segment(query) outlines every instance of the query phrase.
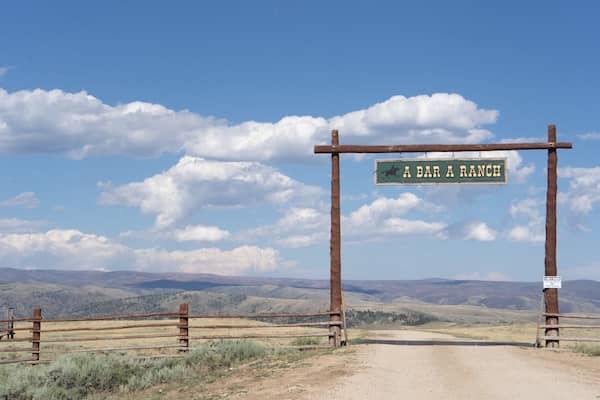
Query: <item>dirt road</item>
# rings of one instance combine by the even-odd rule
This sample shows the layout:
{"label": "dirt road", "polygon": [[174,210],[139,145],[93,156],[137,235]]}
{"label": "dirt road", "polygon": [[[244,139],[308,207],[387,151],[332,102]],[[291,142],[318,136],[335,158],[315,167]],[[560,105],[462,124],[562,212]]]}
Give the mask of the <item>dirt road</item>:
{"label": "dirt road", "polygon": [[[308,400],[378,400],[382,399],[441,400],[469,400],[544,399],[600,400],[600,357],[591,357],[570,353],[510,347],[436,346],[403,346],[374,344],[354,346],[351,351],[341,357],[337,354],[317,358],[308,365],[292,369],[273,379],[256,382],[239,398],[249,399]],[[449,336],[415,331],[375,332],[371,337],[390,339],[449,339]]]}
{"label": "dirt road", "polygon": [[[562,357],[548,357],[539,351],[508,347],[434,346],[408,346],[370,345],[368,351],[361,353],[358,358],[360,365],[357,373],[343,378],[321,394],[307,393],[302,399],[354,400],[375,399],[465,399],[529,399],[600,399],[600,371],[586,371],[585,365],[578,365],[568,358],[581,356],[569,354],[554,354]],[[393,337],[399,339],[447,338],[446,336],[427,333],[406,331],[393,333]],[[560,358],[566,358],[561,365]]]}

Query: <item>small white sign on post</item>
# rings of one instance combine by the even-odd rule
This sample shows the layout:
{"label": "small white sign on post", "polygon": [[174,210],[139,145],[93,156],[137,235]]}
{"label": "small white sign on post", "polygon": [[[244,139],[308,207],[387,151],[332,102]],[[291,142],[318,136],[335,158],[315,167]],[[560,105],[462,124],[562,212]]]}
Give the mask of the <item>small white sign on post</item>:
{"label": "small white sign on post", "polygon": [[561,276],[544,276],[543,281],[543,288],[545,289],[554,288],[559,289],[562,287],[562,283]]}

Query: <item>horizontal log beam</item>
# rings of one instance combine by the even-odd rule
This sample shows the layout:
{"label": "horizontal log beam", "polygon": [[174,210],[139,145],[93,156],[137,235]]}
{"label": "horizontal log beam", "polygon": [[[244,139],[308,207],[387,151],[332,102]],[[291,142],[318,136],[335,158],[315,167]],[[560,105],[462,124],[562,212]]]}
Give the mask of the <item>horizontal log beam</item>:
{"label": "horizontal log beam", "polygon": [[145,339],[168,338],[175,338],[179,336],[175,333],[167,335],[163,334],[159,335],[133,335],[123,336],[89,337],[63,338],[59,339],[43,339],[42,343],[61,343],[76,342],[99,341],[128,340],[135,339]]}
{"label": "horizontal log beam", "polygon": [[[180,323],[176,322],[170,322],[168,323],[154,323],[140,324],[120,325],[104,327],[77,327],[69,328],[47,329],[42,329],[41,331],[42,333],[65,332],[90,331],[106,331],[117,330],[130,329],[141,328],[164,327],[178,327]],[[27,328],[30,330],[32,328]]]}
{"label": "horizontal log beam", "polygon": [[542,340],[553,341],[572,341],[591,342],[600,342],[600,338],[596,338],[574,337],[552,336],[542,336],[541,338]]}
{"label": "horizontal log beam", "polygon": [[190,329],[248,329],[277,328],[281,328],[288,327],[286,328],[299,327],[326,327],[334,325],[341,325],[341,322],[308,322],[306,323],[278,324],[256,325],[214,325],[194,326],[190,326]]}
{"label": "horizontal log beam", "polygon": [[594,316],[590,315],[574,314],[567,314],[547,313],[543,313],[541,314],[545,316],[556,317],[564,318],[583,319],[595,319],[600,320],[600,315]]}
{"label": "horizontal log beam", "polygon": [[275,335],[247,335],[225,336],[216,335],[200,336],[190,336],[189,339],[192,340],[214,340],[237,339],[262,339],[285,338],[291,338],[314,337],[328,337],[332,335],[329,333],[322,333],[318,334],[312,333],[314,334],[287,334]]}
{"label": "horizontal log beam", "polygon": [[572,144],[565,142],[543,142],[541,143],[507,143],[485,144],[418,144],[396,145],[320,145],[314,146],[314,154],[332,153],[336,154],[343,153],[411,153],[434,152],[495,151],[524,150],[572,149]]}
{"label": "horizontal log beam", "polygon": [[44,350],[44,354],[51,354],[56,353],[60,354],[83,353],[93,353],[97,352],[100,353],[104,352],[121,351],[147,350],[157,350],[164,349],[183,348],[179,345],[164,345],[162,346],[135,346],[125,347],[103,348],[77,349],[78,350]]}
{"label": "horizontal log beam", "polygon": [[313,317],[328,316],[336,313],[326,312],[319,312],[317,313],[296,313],[274,314],[248,314],[226,315],[189,315],[188,318],[191,319],[208,319],[206,318],[215,319],[227,319],[231,318],[238,319],[266,318],[288,318]]}
{"label": "horizontal log beam", "polygon": [[85,318],[63,319],[43,319],[42,321],[45,323],[52,323],[75,322],[80,322],[112,320],[131,319],[153,317],[178,317],[180,314],[176,312],[154,312],[152,313],[145,313],[131,314],[111,316],[104,316]]}

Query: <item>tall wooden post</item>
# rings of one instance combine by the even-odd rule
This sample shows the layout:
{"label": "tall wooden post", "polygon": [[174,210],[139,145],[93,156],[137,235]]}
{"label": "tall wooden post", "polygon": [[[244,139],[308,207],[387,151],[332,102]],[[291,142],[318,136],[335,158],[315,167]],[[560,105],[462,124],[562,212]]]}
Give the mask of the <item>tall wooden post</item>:
{"label": "tall wooden post", "polygon": [[41,328],[42,312],[41,308],[34,308],[32,316],[32,364],[35,365],[39,362],[40,358],[40,350],[41,332]]}
{"label": "tall wooden post", "polygon": [[[546,220],[545,261],[545,276],[557,276],[556,251],[556,215],[557,211],[556,207],[557,195],[557,152],[556,148],[549,148],[548,153],[547,179]],[[559,314],[558,297],[558,289],[544,289],[545,308],[545,312],[549,314]],[[556,125],[548,125],[548,142],[553,143],[557,142]],[[559,325],[559,320],[558,316],[547,316],[545,320],[545,325]],[[545,336],[559,336],[559,328],[545,328]],[[559,347],[559,340],[546,340],[546,347]]]}
{"label": "tall wooden post", "polygon": [[[340,326],[341,320],[342,299],[341,280],[341,226],[340,203],[340,154],[333,151],[332,158],[331,197],[331,225],[330,248],[330,324],[329,330],[331,335],[330,338],[330,344],[336,347],[340,346],[341,338]],[[332,146],[339,146],[339,136],[337,130],[332,130],[331,134]]]}
{"label": "tall wooden post", "polygon": [[179,345],[182,347],[178,350],[181,352],[188,352],[189,350],[189,307],[187,303],[181,303],[179,307]]}

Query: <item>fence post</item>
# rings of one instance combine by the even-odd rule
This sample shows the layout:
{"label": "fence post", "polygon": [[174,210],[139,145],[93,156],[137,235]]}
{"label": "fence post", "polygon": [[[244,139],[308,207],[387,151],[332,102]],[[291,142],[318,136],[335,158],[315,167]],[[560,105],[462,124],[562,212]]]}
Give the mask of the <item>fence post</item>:
{"label": "fence post", "polygon": [[181,352],[189,352],[189,310],[188,303],[181,303],[179,307],[179,343],[181,347],[179,350]]}
{"label": "fence post", "polygon": [[41,330],[42,311],[39,307],[33,309],[32,324],[32,364],[35,365],[39,362],[40,358],[40,352]]}
{"label": "fence post", "polygon": [[15,334],[14,329],[14,317],[15,319],[14,312],[14,308],[10,307],[9,306],[7,313],[7,319],[11,321],[7,321],[7,339],[14,339]]}

